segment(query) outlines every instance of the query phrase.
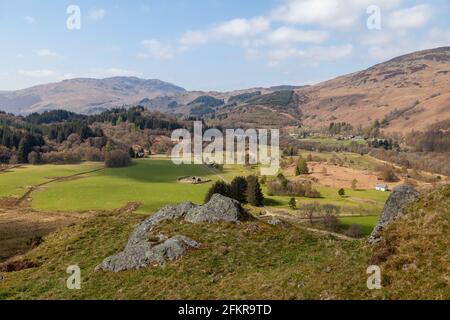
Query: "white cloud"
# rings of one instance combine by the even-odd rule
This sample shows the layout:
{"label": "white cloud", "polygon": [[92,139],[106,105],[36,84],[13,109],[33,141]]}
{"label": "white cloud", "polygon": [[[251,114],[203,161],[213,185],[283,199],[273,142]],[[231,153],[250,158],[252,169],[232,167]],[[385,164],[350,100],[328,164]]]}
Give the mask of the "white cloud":
{"label": "white cloud", "polygon": [[36,19],[34,17],[30,16],[25,16],[24,19],[27,24],[32,24],[36,23]]}
{"label": "white cloud", "polygon": [[413,7],[399,10],[394,12],[389,15],[388,20],[388,26],[391,28],[418,28],[426,26],[432,17],[433,15],[433,8],[428,5],[419,5]]}
{"label": "white cloud", "polygon": [[52,70],[40,69],[36,70],[18,70],[17,73],[21,76],[32,78],[53,78],[58,76],[58,73]]}
{"label": "white cloud", "polygon": [[381,45],[383,45],[389,43],[393,40],[393,36],[390,32],[384,33],[380,31],[380,32],[365,33],[364,35],[365,37],[361,40],[362,44],[370,46]]}
{"label": "white cloud", "polygon": [[267,18],[263,17],[257,17],[252,19],[246,19],[240,18],[231,20],[221,24],[216,27],[212,30],[212,35],[220,38],[223,37],[232,37],[234,38],[254,36],[270,29],[270,22]]}
{"label": "white cloud", "polygon": [[138,53],[138,57],[143,58],[153,58],[161,60],[168,60],[173,59],[177,51],[176,49],[169,45],[161,43],[160,41],[153,39],[145,40],[141,42],[142,45],[146,51],[145,53]]}
{"label": "white cloud", "polygon": [[432,48],[448,46],[450,45],[450,29],[434,28],[428,32],[426,40],[422,42],[424,48]]}
{"label": "white cloud", "polygon": [[100,8],[98,9],[92,9],[89,13],[88,18],[93,21],[98,21],[102,20],[105,16],[106,15],[106,11],[104,9]]}
{"label": "white cloud", "polygon": [[182,35],[182,36],[179,41],[181,45],[186,46],[198,45],[205,44],[209,41],[209,37],[207,33],[200,31],[189,31]]}
{"label": "white cloud", "polygon": [[349,57],[353,52],[353,46],[350,44],[339,46],[320,46],[312,47],[304,49],[293,48],[293,47],[274,49],[268,52],[269,64],[271,66],[276,66],[280,64],[280,62],[293,58],[304,58],[308,62],[315,64],[325,61],[332,61],[341,59]]}
{"label": "white cloud", "polygon": [[402,0],[285,0],[283,4],[277,8],[272,13],[272,19],[292,24],[317,25],[324,27],[329,27],[348,28],[354,26],[358,21],[360,17],[366,14],[366,8],[370,5],[377,5],[386,10],[394,8],[400,4]]}
{"label": "white cloud", "polygon": [[[78,75],[78,77],[99,78],[118,77],[138,77],[144,75],[140,72],[115,67],[111,67],[111,68],[102,69],[100,68],[91,70],[81,75]],[[69,77],[72,78],[77,76],[73,74]],[[65,79],[69,78],[66,74]]]}
{"label": "white cloud", "polygon": [[59,58],[62,58],[62,56],[48,49],[37,49],[33,50],[33,53],[41,57]]}
{"label": "white cloud", "polygon": [[303,43],[311,43],[318,44],[323,42],[327,40],[329,36],[327,32],[323,31],[305,31],[283,26],[273,31],[268,34],[267,38],[269,42],[278,44],[280,43],[284,44]]}

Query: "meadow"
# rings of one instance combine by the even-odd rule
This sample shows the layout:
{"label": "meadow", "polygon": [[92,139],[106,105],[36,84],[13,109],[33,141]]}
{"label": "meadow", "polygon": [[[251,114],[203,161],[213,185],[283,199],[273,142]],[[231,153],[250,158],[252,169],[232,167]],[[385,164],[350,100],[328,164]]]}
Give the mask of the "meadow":
{"label": "meadow", "polygon": [[[0,175],[0,197],[21,197],[30,187],[48,183],[35,189],[31,195],[33,209],[43,212],[83,212],[118,209],[130,202],[138,202],[142,204],[136,213],[143,214],[150,214],[169,204],[175,204],[187,201],[202,204],[206,193],[213,182],[221,178],[230,181],[236,176],[244,176],[257,173],[257,168],[249,168],[242,166],[225,166],[223,171],[217,172],[203,165],[175,165],[168,158],[137,159],[132,166],[126,168],[108,169],[102,169],[102,165],[98,163],[83,163],[76,165],[59,165],[25,166],[5,172]],[[341,214],[345,216],[352,215],[361,216],[374,215],[369,224],[364,223],[368,228],[376,224],[376,220],[389,194],[370,190],[356,190],[348,189],[344,197],[338,195],[338,189],[317,185],[322,197],[318,199],[297,198],[299,208],[304,203],[317,202],[321,204],[333,204],[341,208]],[[279,196],[270,196],[266,196],[266,206],[290,211],[288,203],[291,197]],[[195,176],[211,179],[209,183],[194,185],[177,183],[177,179],[183,176]],[[51,179],[67,177],[67,178],[52,182]]]}
{"label": "meadow", "polygon": [[136,160],[132,166],[125,168],[107,169],[87,174],[81,178],[47,185],[33,194],[33,207],[38,210],[43,211],[81,212],[99,210],[108,210],[120,208],[129,202],[138,202],[142,203],[137,213],[149,214],[154,212],[166,205],[180,203],[186,201],[191,201],[199,204],[203,203],[204,197],[211,183],[195,185],[177,183],[177,178],[184,176],[195,176],[207,178],[213,181],[219,179],[207,167],[199,165],[174,165],[170,160],[164,159]]}
{"label": "meadow", "polygon": [[25,165],[2,172],[0,172],[0,198],[9,197],[20,197],[27,191],[27,187],[34,186],[47,182],[52,179],[60,177],[69,176],[102,168],[102,164],[90,162],[71,165],[53,165],[37,166]]}

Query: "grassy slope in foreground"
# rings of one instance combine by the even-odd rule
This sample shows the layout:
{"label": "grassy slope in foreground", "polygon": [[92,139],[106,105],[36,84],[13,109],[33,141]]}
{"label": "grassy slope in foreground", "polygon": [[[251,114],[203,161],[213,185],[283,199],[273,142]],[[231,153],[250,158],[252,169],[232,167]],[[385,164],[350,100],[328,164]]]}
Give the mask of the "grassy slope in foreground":
{"label": "grassy slope in foreground", "polygon": [[[131,231],[141,219],[137,214],[110,216],[106,215],[93,218],[49,236],[45,240],[44,244],[27,254],[26,258],[41,265],[37,268],[2,275],[6,278],[0,284],[0,299],[90,299],[94,298],[107,299],[308,299],[335,298],[360,298],[370,293],[365,289],[366,277],[365,272],[368,253],[362,249],[362,243],[338,241],[330,238],[321,238],[296,229],[281,229],[258,222],[230,224],[196,225],[174,222],[161,226],[158,231],[168,235],[182,234],[201,242],[202,246],[199,250],[191,251],[181,261],[170,263],[164,268],[150,268],[119,273],[94,272],[94,268],[106,257],[119,251],[124,247]],[[65,284],[67,278],[66,267],[75,264],[79,265],[82,271],[82,290],[74,291],[66,289]]]}
{"label": "grassy slope in foreground", "polygon": [[144,159],[135,161],[135,164],[127,168],[107,169],[90,174],[81,179],[48,185],[45,189],[34,193],[33,198],[33,207],[38,210],[45,211],[55,211],[78,212],[97,210],[107,210],[119,208],[129,202],[142,202],[143,206],[139,209],[139,213],[151,213],[165,205],[178,203],[189,200],[198,203],[202,203],[210,184],[194,185],[177,183],[177,178],[190,175],[195,176],[207,177],[213,180],[217,179],[205,166],[193,165],[175,165],[169,160],[156,160]]}
{"label": "grassy slope in foreground", "polygon": [[[295,227],[288,229],[277,228],[258,221],[239,224],[227,224],[193,225],[176,221],[159,226],[157,232],[169,235],[182,234],[201,242],[202,248],[190,252],[180,261],[170,263],[163,268],[150,267],[142,270],[117,273],[94,272],[94,268],[107,256],[118,252],[124,247],[131,231],[143,217],[131,214],[113,215],[103,214],[49,236],[41,246],[27,254],[25,258],[39,264],[38,268],[3,274],[4,279],[0,284],[0,299],[160,299],[431,299],[450,299],[448,269],[450,186],[424,195],[419,202],[409,208],[405,217],[396,221],[386,231],[384,235],[389,242],[391,255],[378,262],[382,269],[383,290],[369,291],[366,286],[366,268],[373,263],[372,257],[383,257],[385,246],[373,249],[363,241],[345,241],[309,233]],[[78,291],[67,290],[65,286],[67,265],[79,264],[82,271],[82,289]],[[404,264],[416,264],[416,269],[403,270]]]}

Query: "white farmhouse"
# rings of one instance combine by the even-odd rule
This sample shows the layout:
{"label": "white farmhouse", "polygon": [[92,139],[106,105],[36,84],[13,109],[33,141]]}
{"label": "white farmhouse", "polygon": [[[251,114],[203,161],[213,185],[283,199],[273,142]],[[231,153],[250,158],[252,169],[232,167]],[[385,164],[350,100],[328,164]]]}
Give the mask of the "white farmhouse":
{"label": "white farmhouse", "polygon": [[390,190],[389,189],[388,185],[384,184],[385,185],[378,185],[374,188],[378,191],[386,192]]}

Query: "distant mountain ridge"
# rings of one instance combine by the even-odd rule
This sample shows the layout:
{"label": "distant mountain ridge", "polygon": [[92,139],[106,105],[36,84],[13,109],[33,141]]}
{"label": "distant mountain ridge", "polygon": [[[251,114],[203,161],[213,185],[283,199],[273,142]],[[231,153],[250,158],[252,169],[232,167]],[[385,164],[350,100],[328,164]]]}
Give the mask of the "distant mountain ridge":
{"label": "distant mountain ridge", "polygon": [[89,113],[96,110],[100,110],[127,104],[134,104],[143,99],[151,99],[162,96],[170,96],[185,93],[185,89],[167,82],[155,79],[147,80],[134,77],[114,77],[103,79],[79,78],[61,81],[62,82],[40,85],[18,91],[0,92],[0,110],[18,114],[25,114],[57,109],[62,109],[79,113]]}
{"label": "distant mountain ridge", "polygon": [[178,86],[159,80],[146,80],[133,77],[119,77],[103,79],[75,79],[9,92],[0,92],[0,110],[17,114],[25,114],[57,109],[62,109],[78,113],[90,114],[125,105],[140,105],[151,110],[187,116],[215,119],[218,125],[261,126],[279,126],[284,127],[301,125],[314,129],[323,129],[329,127],[331,123],[346,123],[355,126],[369,127],[377,120],[382,122],[383,130],[394,132],[408,132],[412,130],[422,130],[440,121],[450,119],[450,47],[442,47],[404,55],[361,71],[346,75],[311,86],[299,86],[283,85],[266,88],[253,88],[228,92],[188,91]]}

